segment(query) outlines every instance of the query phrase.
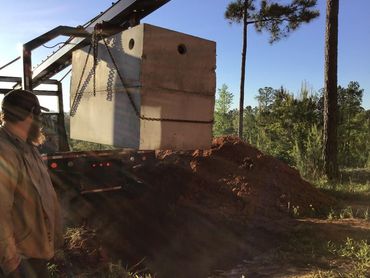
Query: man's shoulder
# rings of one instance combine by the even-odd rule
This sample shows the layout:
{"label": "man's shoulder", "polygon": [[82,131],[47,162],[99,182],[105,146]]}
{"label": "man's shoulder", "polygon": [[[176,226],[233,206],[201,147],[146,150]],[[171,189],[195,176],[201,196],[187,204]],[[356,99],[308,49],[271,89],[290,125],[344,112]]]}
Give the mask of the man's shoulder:
{"label": "man's shoulder", "polygon": [[18,151],[15,145],[12,141],[12,140],[3,128],[0,128],[0,156],[7,158],[10,158],[14,156],[18,156]]}

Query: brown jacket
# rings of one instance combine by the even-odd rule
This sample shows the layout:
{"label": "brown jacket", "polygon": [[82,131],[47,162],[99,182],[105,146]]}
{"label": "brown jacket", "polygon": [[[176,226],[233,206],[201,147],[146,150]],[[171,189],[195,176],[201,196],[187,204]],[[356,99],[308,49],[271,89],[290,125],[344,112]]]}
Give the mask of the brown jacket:
{"label": "brown jacket", "polygon": [[62,238],[62,229],[59,204],[46,167],[43,163],[37,149],[32,145],[27,143],[0,127],[0,267],[5,274],[15,270],[22,258],[30,258],[51,259],[54,255],[54,249],[60,245]]}

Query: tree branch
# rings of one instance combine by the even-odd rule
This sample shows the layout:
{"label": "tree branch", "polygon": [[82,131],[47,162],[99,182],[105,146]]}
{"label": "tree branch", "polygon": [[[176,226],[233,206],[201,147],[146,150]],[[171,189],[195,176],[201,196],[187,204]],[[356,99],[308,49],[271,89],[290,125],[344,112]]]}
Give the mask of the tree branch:
{"label": "tree branch", "polygon": [[285,18],[281,18],[277,17],[278,18],[266,18],[261,20],[257,20],[249,21],[248,20],[247,25],[252,24],[254,24],[260,22],[278,21],[288,21],[289,23],[290,19],[286,17]]}

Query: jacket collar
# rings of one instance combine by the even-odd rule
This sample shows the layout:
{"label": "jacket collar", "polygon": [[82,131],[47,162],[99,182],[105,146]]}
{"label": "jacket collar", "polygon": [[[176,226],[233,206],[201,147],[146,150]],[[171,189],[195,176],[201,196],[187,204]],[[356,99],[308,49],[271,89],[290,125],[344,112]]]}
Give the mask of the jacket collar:
{"label": "jacket collar", "polygon": [[29,146],[30,144],[29,143],[24,141],[19,137],[11,132],[6,128],[3,126],[1,126],[0,129],[3,133],[5,133],[10,140],[14,143],[23,151],[27,152],[30,146]]}

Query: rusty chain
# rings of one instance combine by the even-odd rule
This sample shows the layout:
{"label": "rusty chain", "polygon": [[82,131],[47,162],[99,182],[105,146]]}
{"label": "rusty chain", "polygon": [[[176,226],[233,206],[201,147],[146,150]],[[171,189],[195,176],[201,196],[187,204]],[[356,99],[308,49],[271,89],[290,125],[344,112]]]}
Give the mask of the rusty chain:
{"label": "rusty chain", "polygon": [[87,65],[90,54],[92,49],[92,47],[91,43],[85,60],[85,62],[82,71],[79,81],[76,91],[70,111],[70,115],[71,117],[75,116],[78,107],[80,102],[83,95],[83,90],[81,89],[80,91],[80,88],[82,81]]}

